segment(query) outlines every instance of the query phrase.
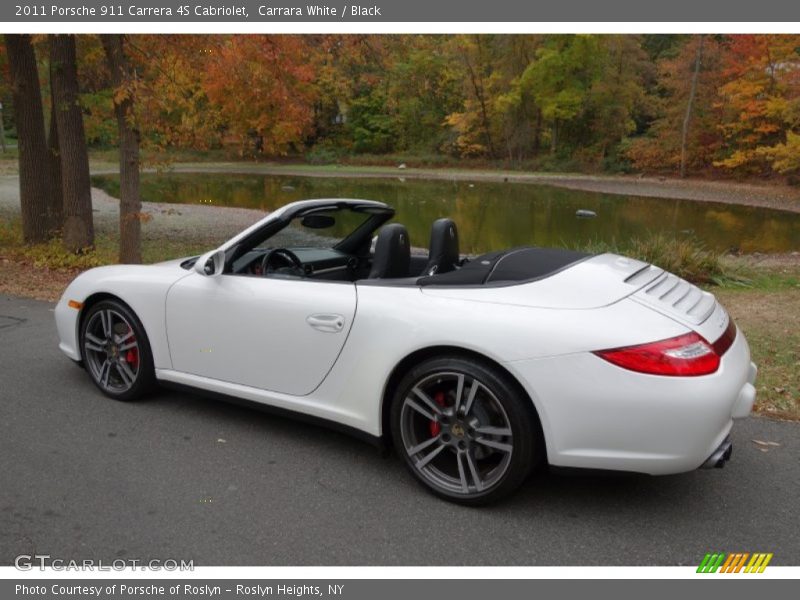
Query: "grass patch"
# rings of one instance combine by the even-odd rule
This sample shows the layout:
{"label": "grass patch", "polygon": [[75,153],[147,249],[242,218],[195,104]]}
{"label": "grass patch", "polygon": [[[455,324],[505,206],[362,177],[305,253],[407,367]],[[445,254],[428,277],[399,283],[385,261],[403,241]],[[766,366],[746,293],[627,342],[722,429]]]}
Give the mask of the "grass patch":
{"label": "grass patch", "polygon": [[722,287],[714,292],[743,331],[750,345],[752,358],[759,368],[756,384],[757,390],[756,411],[783,418],[800,419],[800,293],[794,277],[774,273],[768,276],[758,278],[753,281],[768,281],[769,288],[761,289],[756,287],[744,288]]}
{"label": "grass patch", "polygon": [[[171,149],[166,151],[149,148],[142,148],[140,152],[140,160],[144,167],[156,167],[186,162],[191,163],[220,162],[234,161],[253,162],[242,158],[229,149],[208,149],[204,150],[194,149]],[[91,162],[101,164],[118,165],[119,159],[119,152],[117,147],[104,148],[100,146],[88,149]]]}
{"label": "grass patch", "polygon": [[756,382],[757,388],[757,411],[785,418],[800,419],[800,352],[800,335],[787,333],[777,343],[772,334],[763,327],[743,325],[751,350],[752,358],[759,368],[759,374]]}
{"label": "grass patch", "polygon": [[18,166],[18,150],[15,146],[14,148],[7,148],[6,153],[0,153],[0,176],[18,174],[19,169]]}
{"label": "grass patch", "polygon": [[[597,173],[603,171],[603,166],[594,161],[584,161],[570,157],[555,156],[547,151],[538,156],[521,160],[512,160],[505,158],[462,157],[422,150],[381,154],[359,153],[348,153],[336,148],[323,146],[313,148],[301,158],[311,165],[327,165],[334,164],[355,167],[396,167],[403,163],[409,168],[427,169],[494,170],[558,173],[572,172]],[[294,156],[289,159],[296,163],[300,157]],[[606,169],[616,172],[620,169]]]}
{"label": "grass patch", "polygon": [[732,275],[713,291],[744,333],[750,346],[752,359],[758,366],[756,411],[768,415],[796,420],[800,419],[800,259],[784,256],[768,257],[761,262],[745,257],[725,257],[725,271]]}
{"label": "grass patch", "polygon": [[792,290],[800,290],[800,258],[796,265],[776,266],[757,266],[732,260],[726,260],[724,266],[725,275],[719,282],[722,288],[729,290],[755,290],[765,292],[778,292]]}

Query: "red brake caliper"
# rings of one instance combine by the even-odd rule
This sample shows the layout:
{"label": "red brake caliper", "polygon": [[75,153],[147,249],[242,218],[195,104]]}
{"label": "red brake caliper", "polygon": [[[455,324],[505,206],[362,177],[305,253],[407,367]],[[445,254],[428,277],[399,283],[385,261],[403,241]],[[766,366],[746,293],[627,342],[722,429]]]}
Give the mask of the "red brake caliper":
{"label": "red brake caliper", "polygon": [[[441,426],[440,423],[434,420],[429,421],[429,430],[432,438],[438,436],[441,430]],[[436,403],[441,407],[445,407],[445,394],[443,391],[439,391],[434,394],[433,398]]]}
{"label": "red brake caliper", "polygon": [[[138,364],[139,358],[138,353],[138,349],[135,347],[130,349],[126,352],[125,359],[127,363],[135,368],[138,368]],[[135,342],[135,335],[130,338],[130,342]]]}

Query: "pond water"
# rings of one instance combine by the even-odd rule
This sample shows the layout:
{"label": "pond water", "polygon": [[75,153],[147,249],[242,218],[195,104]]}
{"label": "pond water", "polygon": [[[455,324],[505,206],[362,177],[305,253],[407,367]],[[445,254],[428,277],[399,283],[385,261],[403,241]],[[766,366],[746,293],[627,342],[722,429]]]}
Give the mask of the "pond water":
{"label": "pond water", "polygon": [[[711,249],[750,252],[786,252],[800,249],[800,214],[768,209],[681,200],[660,199],[577,191],[547,186],[516,183],[485,183],[359,178],[328,178],[208,173],[142,174],[141,187],[143,200],[154,202],[207,204],[253,208],[269,211],[295,200],[311,198],[359,198],[379,200],[392,205],[397,211],[396,220],[408,226],[412,245],[427,247],[431,221],[443,216],[453,217],[458,226],[462,252],[473,254],[506,247],[526,245],[578,247],[589,242],[614,242],[661,232],[681,236],[694,236]],[[118,176],[93,176],[93,184],[118,197]],[[582,209],[596,212],[596,218],[577,218],[575,212]]]}

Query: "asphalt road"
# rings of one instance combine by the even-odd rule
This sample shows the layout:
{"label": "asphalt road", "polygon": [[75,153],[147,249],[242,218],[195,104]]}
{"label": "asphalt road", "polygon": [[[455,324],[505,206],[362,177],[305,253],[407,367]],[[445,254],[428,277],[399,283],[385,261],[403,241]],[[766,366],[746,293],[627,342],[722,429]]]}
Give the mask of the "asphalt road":
{"label": "asphalt road", "polygon": [[[800,486],[800,424],[752,418],[735,427],[733,461],[724,469],[666,477],[606,477],[545,474],[532,478],[514,497],[499,506],[477,509],[464,508],[433,498],[411,479],[397,457],[381,458],[372,447],[333,431],[188,394],[164,391],[144,402],[125,404],[101,396],[84,373],[58,351],[51,304],[0,296],[0,564],[11,564],[18,554],[46,553],[63,559],[193,559],[196,565],[429,565],[592,565],[696,565],[707,551],[774,552],[773,564],[800,564],[800,524],[797,505]],[[781,444],[761,448],[752,439]]]}

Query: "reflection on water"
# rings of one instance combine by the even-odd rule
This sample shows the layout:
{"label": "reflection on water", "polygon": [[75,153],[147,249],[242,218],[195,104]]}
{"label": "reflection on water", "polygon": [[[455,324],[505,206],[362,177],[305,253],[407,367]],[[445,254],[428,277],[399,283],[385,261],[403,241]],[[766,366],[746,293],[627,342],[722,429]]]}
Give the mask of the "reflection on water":
{"label": "reflection on water", "polygon": [[[408,226],[412,245],[426,246],[431,222],[444,215],[453,218],[459,227],[462,252],[473,253],[520,245],[555,246],[575,246],[592,241],[615,241],[660,232],[695,236],[711,248],[722,250],[736,249],[746,252],[786,252],[800,249],[800,214],[768,209],[710,203],[583,192],[538,185],[514,183],[481,183],[387,179],[353,179],[199,173],[142,174],[142,200],[176,203],[198,203],[272,210],[294,200],[327,197],[362,198],[384,201],[397,209],[396,220]],[[92,182],[114,196],[118,195],[118,176],[94,176]],[[597,218],[579,219],[574,215],[579,208],[597,212]]]}

